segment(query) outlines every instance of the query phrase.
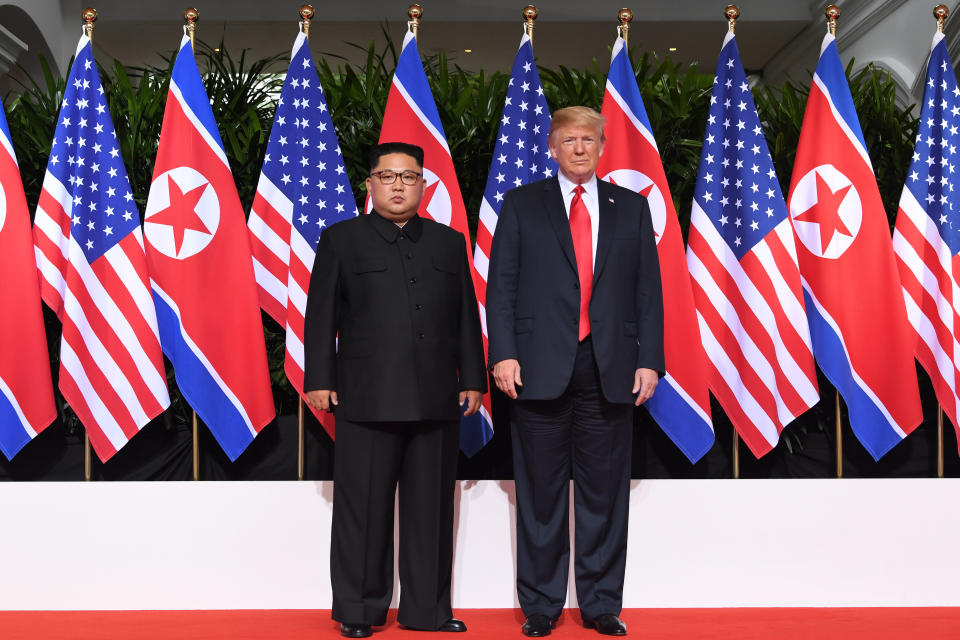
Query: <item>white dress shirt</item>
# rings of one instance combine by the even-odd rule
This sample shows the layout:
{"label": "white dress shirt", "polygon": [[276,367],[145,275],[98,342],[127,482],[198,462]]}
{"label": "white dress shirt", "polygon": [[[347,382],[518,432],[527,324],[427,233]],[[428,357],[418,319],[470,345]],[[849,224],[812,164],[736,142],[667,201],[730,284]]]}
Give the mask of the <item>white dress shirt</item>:
{"label": "white dress shirt", "polygon": [[[589,214],[591,225],[593,263],[595,267],[598,239],[599,217],[599,207],[597,179],[595,173],[588,182],[582,183],[585,192],[581,196]],[[558,171],[558,179],[568,219],[569,220],[571,204],[577,184],[567,178],[563,173]]]}

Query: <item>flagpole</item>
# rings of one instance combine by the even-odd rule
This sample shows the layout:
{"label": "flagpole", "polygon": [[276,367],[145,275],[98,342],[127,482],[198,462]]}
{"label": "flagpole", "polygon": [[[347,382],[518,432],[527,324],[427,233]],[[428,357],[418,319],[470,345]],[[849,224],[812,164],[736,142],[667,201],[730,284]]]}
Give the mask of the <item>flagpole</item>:
{"label": "flagpole", "polygon": [[416,39],[418,36],[418,30],[423,11],[421,5],[416,3],[410,5],[407,12],[409,19],[407,25],[408,25],[408,29]]}
{"label": "flagpole", "polygon": [[629,51],[629,31],[630,27],[629,23],[633,20],[633,12],[628,8],[621,8],[618,12],[617,17],[620,23],[618,30],[619,35],[624,41],[625,46]]}
{"label": "flagpole", "polygon": [[[836,478],[843,478],[843,457],[842,434],[842,421],[839,390],[835,390],[835,443],[836,465]],[[827,19],[827,29],[829,34],[836,37],[836,21],[840,14],[840,8],[832,4],[825,9],[825,15]]]}
{"label": "flagpole", "polygon": [[532,48],[533,42],[534,22],[538,16],[538,10],[534,5],[530,4],[525,6],[521,13],[524,20],[524,30],[526,34],[530,39]]}
{"label": "flagpole", "polygon": [[[198,481],[200,477],[199,444],[199,436],[198,417],[196,411],[191,408],[192,420],[191,418],[192,432],[192,477],[194,481]],[[189,8],[184,11],[184,27],[185,33],[189,36],[191,43],[191,49],[194,53],[196,23],[199,17],[198,12],[195,8]]]}
{"label": "flagpole", "polygon": [[[82,13],[83,27],[83,32],[91,41],[92,48],[93,32],[98,15],[97,9],[90,7],[84,9]],[[91,446],[88,430],[84,426],[84,481],[88,482],[92,480],[92,457]]]}
{"label": "flagpole", "polygon": [[[937,418],[937,478],[944,478],[944,437],[943,420],[944,416],[942,407],[938,403]],[[933,15],[937,22],[937,28],[940,33],[944,33],[945,29],[945,21],[949,14],[949,10],[947,6],[943,4],[938,4],[933,11]]]}
{"label": "flagpole", "polygon": [[[735,426],[733,427],[732,450],[732,459],[733,473],[732,477],[738,480],[740,476],[739,443],[739,436]],[[724,10],[724,15],[727,20],[730,33],[735,33],[736,22],[740,15],[740,9],[735,5],[731,4],[726,6]]]}
{"label": "flagpole", "polygon": [[[298,393],[298,421],[297,470],[297,479],[302,481],[304,479],[305,461],[305,415],[303,397]],[[303,4],[299,10],[300,20],[300,28],[308,42],[309,40],[309,32],[311,21],[315,13],[311,4]]]}

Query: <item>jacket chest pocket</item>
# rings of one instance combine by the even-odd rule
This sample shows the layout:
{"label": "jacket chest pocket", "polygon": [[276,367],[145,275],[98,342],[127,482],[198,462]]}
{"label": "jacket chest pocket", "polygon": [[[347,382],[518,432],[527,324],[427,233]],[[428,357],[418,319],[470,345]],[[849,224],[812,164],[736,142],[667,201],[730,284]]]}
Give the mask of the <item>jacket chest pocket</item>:
{"label": "jacket chest pocket", "polygon": [[446,256],[433,256],[431,260],[434,268],[437,271],[451,276],[455,276],[458,274],[457,261]]}
{"label": "jacket chest pocket", "polygon": [[387,271],[387,264],[384,259],[376,256],[359,256],[354,263],[353,270],[355,274],[365,274]]}

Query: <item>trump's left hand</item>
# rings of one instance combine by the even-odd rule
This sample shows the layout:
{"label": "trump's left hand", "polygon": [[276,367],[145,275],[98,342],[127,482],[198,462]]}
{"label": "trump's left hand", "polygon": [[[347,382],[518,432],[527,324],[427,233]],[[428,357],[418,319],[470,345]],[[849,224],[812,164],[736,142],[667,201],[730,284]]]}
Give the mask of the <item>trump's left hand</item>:
{"label": "trump's left hand", "polygon": [[470,416],[476,413],[479,409],[481,403],[482,395],[481,391],[471,390],[468,390],[459,392],[459,402],[460,406],[463,406],[465,401],[467,402],[467,406],[464,412],[463,416]]}
{"label": "trump's left hand", "polygon": [[652,396],[657,386],[659,378],[658,373],[654,370],[646,368],[638,368],[635,372],[635,378],[632,392],[638,394],[635,403],[636,406],[641,405]]}

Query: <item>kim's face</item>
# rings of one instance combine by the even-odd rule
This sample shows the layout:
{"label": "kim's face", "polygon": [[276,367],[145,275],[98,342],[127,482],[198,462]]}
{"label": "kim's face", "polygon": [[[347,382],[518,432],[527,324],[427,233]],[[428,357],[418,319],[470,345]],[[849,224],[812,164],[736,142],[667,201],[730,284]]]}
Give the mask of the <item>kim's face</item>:
{"label": "kim's face", "polygon": [[383,155],[366,180],[366,185],[374,210],[384,218],[394,222],[404,222],[415,215],[424,193],[423,169],[412,156],[401,152]]}

